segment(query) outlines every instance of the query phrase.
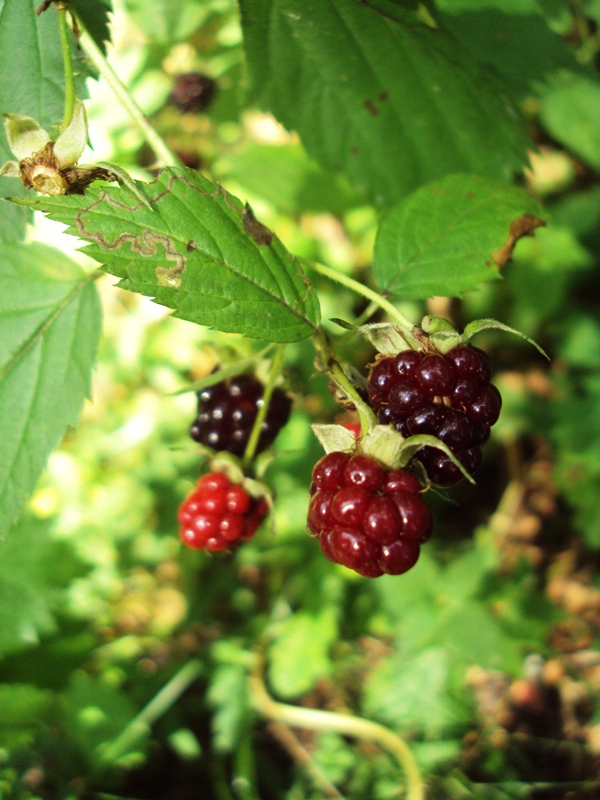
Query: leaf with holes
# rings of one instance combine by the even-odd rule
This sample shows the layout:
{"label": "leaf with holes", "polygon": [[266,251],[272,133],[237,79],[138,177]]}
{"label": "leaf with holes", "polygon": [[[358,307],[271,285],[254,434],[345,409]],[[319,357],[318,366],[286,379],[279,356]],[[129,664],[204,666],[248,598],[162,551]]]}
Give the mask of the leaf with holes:
{"label": "leaf with holes", "polygon": [[101,311],[93,279],[57,250],[39,244],[29,245],[6,243],[0,258],[0,405],[3,411],[0,420],[0,538],[17,518],[28,494],[32,491],[49,454],[61,439],[68,425],[74,425],[90,387],[90,377],[101,329]]}
{"label": "leaf with holes", "polygon": [[70,225],[68,232],[92,243],[83,248],[86,253],[103,264],[106,270],[121,278],[120,287],[153,297],[155,301],[175,310],[174,316],[223,331],[274,342],[301,341],[315,332],[320,314],[316,294],[297,261],[270,230],[256,219],[250,207],[191,169],[166,169],[150,184],[135,183],[136,193],[125,187],[90,187],[83,196],[15,198],[15,202],[46,212],[51,218]]}

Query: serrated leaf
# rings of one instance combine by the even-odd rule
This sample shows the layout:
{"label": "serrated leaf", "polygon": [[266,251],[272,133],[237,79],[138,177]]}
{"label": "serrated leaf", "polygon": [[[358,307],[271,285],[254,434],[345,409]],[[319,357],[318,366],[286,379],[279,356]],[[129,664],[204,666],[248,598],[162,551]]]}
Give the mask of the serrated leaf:
{"label": "serrated leaf", "polygon": [[112,10],[111,0],[96,0],[90,3],[86,0],[70,0],[70,6],[75,12],[85,28],[86,32],[90,35],[98,47],[104,52],[106,52],[106,42],[110,40],[109,19],[109,14]]}
{"label": "serrated leaf", "polygon": [[337,635],[336,610],[327,607],[317,613],[298,612],[283,624],[280,634],[270,648],[269,671],[269,679],[276,693],[285,698],[292,698],[300,696],[313,687],[318,679],[329,675],[331,667],[329,650]]}
{"label": "serrated leaf", "polygon": [[145,195],[152,208],[147,208],[129,188],[92,186],[84,196],[17,198],[16,202],[44,211],[52,218],[68,224],[68,232],[92,243],[83,248],[87,254],[104,264],[106,270],[121,278],[120,286],[153,297],[155,301],[175,310],[174,316],[223,331],[241,333],[253,338],[276,342],[300,341],[314,333],[319,320],[319,306],[316,294],[298,263],[269,229],[257,221],[249,207],[192,170],[167,169],[161,172],[152,184],[136,183],[137,190]]}
{"label": "serrated leaf", "polygon": [[379,204],[390,205],[422,184],[449,173],[472,172],[495,178],[510,176],[524,165],[529,140],[523,122],[493,73],[483,69],[445,30],[396,3],[378,1],[376,9],[354,0],[269,0],[259,3],[241,0],[242,25],[253,96],[288,128],[298,131],[308,152],[330,170],[343,171],[354,186]]}
{"label": "serrated leaf", "polygon": [[532,233],[536,226],[545,224],[539,217],[543,212],[541,204],[523,190],[505,183],[481,178],[475,175],[451,175],[439,181],[424,186],[396,205],[383,220],[376,237],[374,257],[374,276],[380,289],[401,298],[425,298],[438,295],[454,296],[475,288],[482,282],[499,278],[499,267],[507,261],[518,238]]}
{"label": "serrated leaf", "polygon": [[22,520],[7,540],[0,542],[0,606],[2,610],[2,624],[0,628],[0,655],[31,647],[38,643],[41,635],[52,632],[55,628],[54,610],[60,600],[60,588],[72,575],[65,574],[64,565],[74,565],[65,544],[54,541],[48,537],[48,524],[31,520]]}
{"label": "serrated leaf", "polygon": [[57,250],[39,244],[27,245],[6,243],[0,258],[0,401],[3,411],[0,420],[0,537],[5,534],[16,519],[27,496],[33,489],[48,456],[63,435],[68,425],[75,425],[84,400],[89,393],[91,373],[101,329],[101,310],[93,279]]}
{"label": "serrated leaf", "polygon": [[439,738],[440,733],[459,719],[454,701],[449,692],[450,670],[450,659],[446,650],[440,647],[430,647],[410,658],[397,655],[383,661],[367,679],[365,689],[365,705],[367,713],[374,715],[402,730],[422,731],[431,738]]}

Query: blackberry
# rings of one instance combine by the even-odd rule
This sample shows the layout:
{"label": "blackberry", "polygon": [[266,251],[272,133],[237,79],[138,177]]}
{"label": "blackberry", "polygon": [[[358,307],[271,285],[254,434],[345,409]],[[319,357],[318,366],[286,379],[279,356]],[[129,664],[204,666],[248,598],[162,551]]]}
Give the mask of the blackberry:
{"label": "blackberry", "polygon": [[209,107],[213,100],[216,92],[216,82],[212,78],[197,72],[181,73],[175,80],[170,97],[171,102],[181,113],[202,111]]}
{"label": "blackberry", "polygon": [[[424,434],[435,436],[444,442],[469,473],[473,473],[481,464],[481,446],[489,437],[491,427],[498,419],[502,403],[500,393],[490,381],[491,373],[490,362],[484,351],[468,345],[459,345],[444,355],[438,353],[428,354],[410,350],[381,358],[372,366],[367,379],[367,388],[370,404],[376,412],[378,422],[391,425],[405,436]],[[421,462],[430,480],[440,486],[450,486],[462,481],[463,475],[447,456],[435,448],[424,447],[414,457]]]}
{"label": "blackberry", "polygon": [[212,472],[200,478],[194,490],[181,504],[178,517],[180,525],[180,539],[185,545],[194,549],[205,548],[210,551],[224,550],[252,537],[267,515],[267,503],[262,499],[253,499],[242,485],[231,483],[228,477],[222,472]]}
{"label": "blackberry", "polygon": [[419,556],[421,544],[428,540],[432,532],[432,514],[422,498],[420,484],[414,476],[403,470],[388,470],[371,457],[361,454],[353,455],[335,450],[323,457],[313,469],[307,527],[317,536],[323,553],[329,560],[343,565],[366,577],[379,577],[385,573],[393,575],[401,574],[414,566]]}
{"label": "blackberry", "polygon": [[[253,375],[241,374],[228,380],[224,380],[198,392],[198,414],[190,428],[190,435],[192,439],[217,451],[226,451],[238,456],[243,454],[259,409],[263,403],[264,386]],[[262,424],[261,433],[256,451],[257,454],[269,447],[288,420],[291,412],[291,400],[282,389],[275,388],[272,393],[266,417]]]}

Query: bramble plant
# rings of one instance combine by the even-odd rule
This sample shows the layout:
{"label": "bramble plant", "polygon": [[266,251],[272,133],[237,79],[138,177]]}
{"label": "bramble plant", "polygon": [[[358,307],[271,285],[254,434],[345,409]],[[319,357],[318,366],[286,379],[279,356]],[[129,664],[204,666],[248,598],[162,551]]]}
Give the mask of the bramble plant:
{"label": "bramble plant", "polygon": [[[592,554],[600,545],[596,500],[600,471],[596,294],[600,90],[597,4],[498,0],[121,0],[46,0],[36,9],[26,0],[3,0],[0,4],[0,153],[1,327],[0,590],[5,612],[0,641],[0,795],[8,797],[163,797],[166,792],[218,800],[533,797],[536,789],[594,797],[599,735],[593,692],[600,599]],[[548,747],[574,741],[583,755],[548,766]]]}

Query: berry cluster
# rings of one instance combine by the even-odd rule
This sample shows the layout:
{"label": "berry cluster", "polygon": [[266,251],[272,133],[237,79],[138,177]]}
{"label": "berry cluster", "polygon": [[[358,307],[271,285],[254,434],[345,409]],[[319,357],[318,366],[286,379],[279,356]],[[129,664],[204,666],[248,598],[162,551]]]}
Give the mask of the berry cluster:
{"label": "berry cluster", "polygon": [[[474,473],[481,464],[481,445],[489,439],[490,428],[498,419],[501,406],[501,397],[495,386],[490,383],[491,370],[488,356],[478,348],[463,345],[452,348],[445,356],[438,353],[428,354],[411,350],[401,351],[395,356],[387,356],[377,361],[370,370],[367,382],[369,401],[376,412],[379,423],[392,425],[406,437],[425,433],[436,437],[446,445],[470,474]],[[436,448],[425,447],[417,452],[416,458],[421,461],[430,480],[439,486],[450,486],[462,480],[463,475],[447,456]]]}
{"label": "berry cluster", "polygon": [[[263,404],[264,387],[252,374],[242,374],[228,380],[224,380],[198,392],[198,416],[191,425],[190,436],[197,442],[210,447],[217,451],[226,451],[238,456],[243,454],[259,409]],[[263,422],[256,453],[263,451],[270,445],[289,418],[291,410],[291,400],[280,388],[275,388],[272,394],[266,417]]]}
{"label": "berry cluster", "polygon": [[385,573],[393,575],[404,573],[416,564],[421,544],[428,540],[432,532],[432,514],[422,499],[420,485],[414,476],[404,470],[387,470],[373,458],[362,454],[351,455],[338,450],[326,455],[315,465],[312,476],[311,497],[308,515],[308,527],[318,538],[322,550],[326,557],[355,571],[365,577],[378,577]]}
{"label": "berry cluster", "polygon": [[267,503],[262,499],[257,500],[251,497],[243,486],[231,483],[227,475],[221,472],[212,472],[199,479],[195,489],[183,502],[179,510],[180,538],[185,545],[195,549],[205,548],[211,551],[217,551],[231,548],[234,544],[251,538],[267,515]]}

